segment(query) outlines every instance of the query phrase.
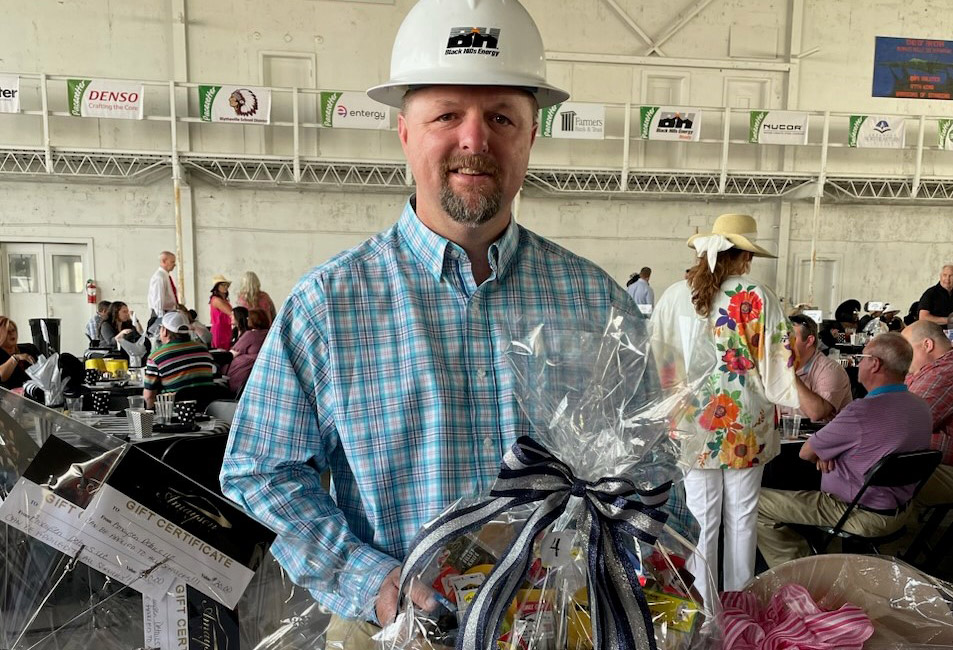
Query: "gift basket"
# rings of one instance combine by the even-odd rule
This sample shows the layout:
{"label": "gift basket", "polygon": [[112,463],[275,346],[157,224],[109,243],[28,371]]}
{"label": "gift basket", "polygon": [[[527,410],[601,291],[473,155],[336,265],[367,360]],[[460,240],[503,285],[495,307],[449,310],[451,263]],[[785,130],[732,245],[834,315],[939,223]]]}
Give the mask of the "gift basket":
{"label": "gift basket", "polygon": [[512,327],[507,359],[515,375],[517,398],[533,429],[533,435],[520,437],[503,458],[497,480],[488,495],[455,503],[421,530],[403,564],[401,574],[402,605],[396,619],[375,638],[387,648],[450,647],[471,649],[570,650],[657,648],[685,650],[707,646],[719,636],[716,606],[704,605],[684,565],[694,544],[666,523],[670,516],[669,493],[689,468],[680,463],[679,443],[673,429],[697,388],[686,377],[705,377],[708,358],[680,358],[678,372],[659,373],[655,357],[667,351],[651,349],[647,320],[613,310],[607,323],[549,322],[520,317]]}

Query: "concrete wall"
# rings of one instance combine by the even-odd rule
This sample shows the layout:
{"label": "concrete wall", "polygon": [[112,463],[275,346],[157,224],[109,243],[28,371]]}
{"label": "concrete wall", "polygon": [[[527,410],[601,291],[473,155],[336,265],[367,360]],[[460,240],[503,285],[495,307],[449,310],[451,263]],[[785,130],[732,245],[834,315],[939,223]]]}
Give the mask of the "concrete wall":
{"label": "concrete wall", "polygon": [[[269,3],[247,0],[138,0],[131,4],[106,0],[40,0],[7,11],[0,25],[0,71],[75,76],[261,84],[281,73],[285,54],[295,74],[310,75],[314,88],[360,90],[387,78],[391,39],[412,0],[378,4],[335,0],[291,0]],[[714,0],[660,47],[668,57],[725,61],[725,68],[696,68],[683,61],[667,67],[560,61],[549,63],[550,80],[569,89],[580,101],[655,103],[663,93],[674,92],[682,104],[940,115],[953,112],[952,103],[870,98],[874,36],[881,35],[943,39],[953,32],[953,13],[939,10],[934,0]],[[257,271],[265,288],[279,300],[306,269],[394,222],[404,195],[224,188],[193,177],[185,211],[194,230],[194,266],[188,264],[189,288],[198,286],[203,314],[207,279],[218,271],[233,277],[248,269]],[[657,292],[680,277],[692,258],[683,241],[722,212],[745,211],[758,217],[761,238],[772,251],[791,240],[780,263],[757,261],[755,273],[797,302],[799,259],[809,255],[813,210],[810,203],[590,200],[526,196],[521,203],[520,222],[602,265],[620,282],[641,265],[654,267]],[[144,309],[146,284],[159,250],[175,247],[171,180],[140,186],[24,182],[0,178],[0,238],[29,236],[92,236],[96,250],[96,274],[106,298],[122,298]],[[886,300],[907,305],[935,280],[941,264],[952,259],[948,208],[824,205],[821,214],[819,254],[837,263],[836,299]],[[524,0],[538,22],[549,52],[644,56],[648,48],[602,0]],[[170,132],[166,123],[53,117],[52,145],[167,151]],[[181,145],[198,151],[287,152],[288,133],[272,141],[261,126],[193,125],[180,128]],[[324,132],[311,135],[305,152],[328,157],[400,158],[395,133]],[[541,142],[534,153],[533,164],[621,166],[621,142]],[[647,167],[716,167],[721,149],[709,144],[674,147],[660,143],[634,144],[630,162]],[[666,3],[619,0],[618,5],[653,38],[663,34],[697,3],[688,0]],[[836,150],[831,155],[832,168],[912,174],[911,153]],[[40,144],[39,117],[0,115],[0,146]],[[762,152],[738,146],[731,166],[774,170],[783,162],[777,151]],[[802,61],[795,74],[746,68],[741,60],[787,61],[788,53],[822,48]],[[953,156],[933,151],[925,156],[925,173],[953,175]],[[168,113],[167,91],[149,87],[147,114]],[[790,157],[793,168],[816,169],[817,149],[803,149]],[[51,82],[51,111],[65,111],[65,82]],[[24,109],[39,108],[37,83],[23,81]],[[622,134],[622,110],[610,109],[609,134]],[[195,104],[183,91],[181,105]]]}

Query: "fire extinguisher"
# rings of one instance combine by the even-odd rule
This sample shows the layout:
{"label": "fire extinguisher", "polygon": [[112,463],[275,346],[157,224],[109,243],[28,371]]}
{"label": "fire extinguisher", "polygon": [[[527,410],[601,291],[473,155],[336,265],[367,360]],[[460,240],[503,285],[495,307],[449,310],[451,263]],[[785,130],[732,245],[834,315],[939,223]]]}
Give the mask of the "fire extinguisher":
{"label": "fire extinguisher", "polygon": [[87,302],[90,304],[97,304],[97,286],[93,279],[88,279],[86,283],[86,290]]}

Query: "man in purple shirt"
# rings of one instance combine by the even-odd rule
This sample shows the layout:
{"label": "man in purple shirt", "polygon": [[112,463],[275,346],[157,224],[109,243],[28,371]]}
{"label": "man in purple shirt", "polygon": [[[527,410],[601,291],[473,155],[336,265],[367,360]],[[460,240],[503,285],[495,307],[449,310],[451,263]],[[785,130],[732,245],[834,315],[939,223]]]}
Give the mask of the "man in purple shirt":
{"label": "man in purple shirt", "polygon": [[[884,456],[891,453],[929,448],[932,423],[931,409],[923,399],[907,391],[903,381],[913,356],[912,347],[899,333],[885,333],[874,338],[865,347],[859,367],[859,380],[869,392],[866,398],[851,402],[828,424],[802,446],[800,457],[815,463],[822,474],[821,491],[789,491],[762,489],[759,502],[758,547],[770,567],[809,554],[807,542],[789,527],[774,528],[782,523],[834,526],[863,484],[865,473]],[[904,522],[915,484],[896,488],[870,487],[844,526],[845,531],[864,536],[885,535],[899,528]]]}

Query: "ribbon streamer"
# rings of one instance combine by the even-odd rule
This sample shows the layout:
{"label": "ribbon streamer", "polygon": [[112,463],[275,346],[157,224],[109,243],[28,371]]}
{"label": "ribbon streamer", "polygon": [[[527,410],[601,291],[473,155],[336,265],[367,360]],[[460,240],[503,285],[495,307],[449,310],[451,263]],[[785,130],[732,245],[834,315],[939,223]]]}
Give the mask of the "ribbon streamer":
{"label": "ribbon streamer", "polygon": [[717,262],[717,253],[729,250],[734,244],[722,235],[713,234],[705,236],[698,237],[692,241],[692,245],[695,249],[698,257],[706,257],[710,271],[713,273]]}
{"label": "ribbon streamer", "polygon": [[531,438],[522,436],[504,456],[499,474],[488,500],[444,514],[422,529],[404,563],[401,575],[401,593],[405,593],[410,581],[420,575],[427,564],[447,543],[472,530],[476,529],[512,508],[533,503],[538,505],[487,578],[467,610],[456,643],[458,650],[489,650],[494,648],[505,613],[524,579],[531,560],[532,543],[536,536],[554,523],[564,511],[572,495],[582,498],[586,506],[576,528],[588,566],[589,607],[595,649],[656,650],[655,635],[650,612],[639,582],[636,568],[625,546],[625,541],[632,536],[652,545],[663,527],[668,515],[658,509],[667,499],[671,482],[650,491],[638,490],[630,479],[609,477],[590,482],[577,479],[569,468]]}

